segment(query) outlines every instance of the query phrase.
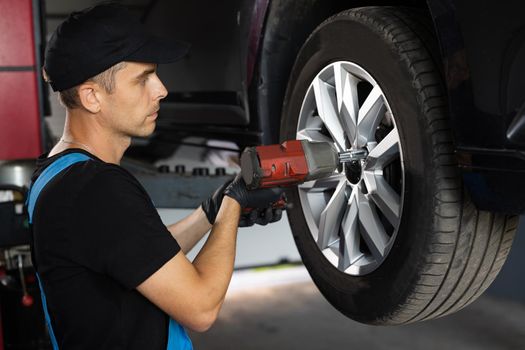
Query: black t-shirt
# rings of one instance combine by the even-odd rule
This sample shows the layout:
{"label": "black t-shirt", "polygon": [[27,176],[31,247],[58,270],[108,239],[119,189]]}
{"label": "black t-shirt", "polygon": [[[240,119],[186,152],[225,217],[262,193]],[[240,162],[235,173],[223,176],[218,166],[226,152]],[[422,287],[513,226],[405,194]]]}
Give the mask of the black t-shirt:
{"label": "black t-shirt", "polygon": [[162,222],[151,200],[144,189],[132,175],[120,166],[104,162],[93,155],[80,149],[69,149],[49,158],[44,154],[38,158],[33,180],[58,157],[71,152],[81,152],[94,159],[74,164],[54,177],[41,192],[33,212],[33,260],[43,284],[52,326],[60,349],[166,349],[169,316],[134,289],[180,251],[180,247]]}

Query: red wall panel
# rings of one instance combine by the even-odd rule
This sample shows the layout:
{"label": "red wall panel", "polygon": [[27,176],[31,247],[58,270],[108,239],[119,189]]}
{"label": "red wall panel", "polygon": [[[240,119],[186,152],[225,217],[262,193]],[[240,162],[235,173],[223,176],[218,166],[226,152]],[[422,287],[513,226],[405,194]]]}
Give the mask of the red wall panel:
{"label": "red wall panel", "polygon": [[42,153],[40,104],[37,87],[37,75],[40,70],[35,65],[36,59],[35,52],[34,27],[31,0],[0,0],[0,160],[7,160],[29,158],[34,158]]}
{"label": "red wall panel", "polygon": [[32,3],[30,0],[0,0],[0,66],[33,66],[35,62],[33,32]]}
{"label": "red wall panel", "polygon": [[39,113],[36,81],[34,72],[0,72],[0,160],[35,158],[41,153],[40,118]]}

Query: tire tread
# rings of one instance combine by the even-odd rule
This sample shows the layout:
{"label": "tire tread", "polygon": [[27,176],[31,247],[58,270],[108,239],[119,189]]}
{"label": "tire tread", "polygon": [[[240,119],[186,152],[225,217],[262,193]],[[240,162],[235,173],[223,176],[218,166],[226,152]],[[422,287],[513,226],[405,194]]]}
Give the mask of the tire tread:
{"label": "tire tread", "polygon": [[398,57],[398,62],[409,74],[417,104],[421,112],[419,116],[426,136],[430,141],[431,154],[429,158],[431,177],[429,198],[431,202],[432,232],[425,232],[425,249],[419,256],[417,276],[410,280],[407,292],[397,300],[391,310],[385,312],[374,320],[366,319],[367,323],[386,325],[403,324],[441,317],[459,310],[476,300],[493,281],[502,267],[510,250],[517,227],[518,216],[477,210],[464,187],[455,152],[456,147],[449,116],[444,75],[439,49],[431,21],[421,9],[402,7],[373,6],[349,9],[332,16],[319,25],[307,41],[321,28],[334,22],[350,20],[362,24],[379,36]]}
{"label": "tire tread", "polygon": [[[517,217],[480,211],[475,208],[462,185],[455,152],[455,147],[447,110],[447,104],[442,74],[438,65],[437,44],[431,28],[422,18],[416,9],[392,7],[368,7],[348,10],[333,17],[327,21],[337,20],[338,16],[350,17],[376,28],[378,32],[390,41],[411,74],[414,86],[418,93],[418,98],[435,153],[432,159],[437,174],[445,172],[446,176],[436,176],[434,182],[436,191],[433,195],[435,220],[433,233],[426,252],[427,256],[418,281],[404,304],[387,319],[382,320],[382,324],[400,324],[440,317],[459,310],[471,303],[490,285],[501,268],[510,249],[517,225]],[[480,222],[491,222],[490,229],[482,228]],[[494,222],[502,220],[505,224],[494,227]],[[449,229],[454,222],[455,230]]]}

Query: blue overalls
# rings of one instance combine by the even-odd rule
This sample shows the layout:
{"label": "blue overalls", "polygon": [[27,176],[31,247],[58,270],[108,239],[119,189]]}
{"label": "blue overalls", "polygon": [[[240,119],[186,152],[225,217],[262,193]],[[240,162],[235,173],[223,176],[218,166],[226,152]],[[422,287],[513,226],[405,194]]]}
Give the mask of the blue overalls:
{"label": "blue overalls", "polygon": [[[64,169],[76,163],[90,160],[90,157],[82,153],[69,153],[57,159],[42,172],[35,182],[31,184],[26,203],[29,216],[29,223],[32,224],[33,211],[39,195],[48,182]],[[192,344],[184,328],[174,320],[170,318],[168,334],[167,350],[193,350]],[[46,298],[40,276],[36,273],[41,293],[43,309],[47,325],[53,348],[55,350],[59,349],[56,338],[53,331],[50,318],[47,307]]]}

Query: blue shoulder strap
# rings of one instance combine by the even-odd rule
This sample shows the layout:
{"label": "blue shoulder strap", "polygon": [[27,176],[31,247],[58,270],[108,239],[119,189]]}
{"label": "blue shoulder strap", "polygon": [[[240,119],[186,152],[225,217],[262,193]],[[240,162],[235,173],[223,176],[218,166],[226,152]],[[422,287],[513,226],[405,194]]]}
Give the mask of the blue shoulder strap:
{"label": "blue shoulder strap", "polygon": [[[56,160],[44,170],[30,188],[26,203],[28,209],[29,219],[29,223],[32,223],[33,212],[39,195],[45,186],[59,173],[73,164],[91,159],[91,157],[81,153],[70,153],[63,156]],[[54,350],[58,350],[58,344],[52,327],[50,318],[47,307],[46,298],[41,280],[39,275],[37,272],[36,275],[41,293],[42,305],[52,345]]]}
{"label": "blue shoulder strap", "polygon": [[27,205],[29,217],[29,223],[32,223],[33,212],[38,198],[40,193],[47,183],[53,179],[60,172],[73,164],[91,159],[90,157],[84,154],[80,153],[70,153],[63,156],[56,160],[43,171],[37,179],[31,186],[29,192],[26,203]]}

